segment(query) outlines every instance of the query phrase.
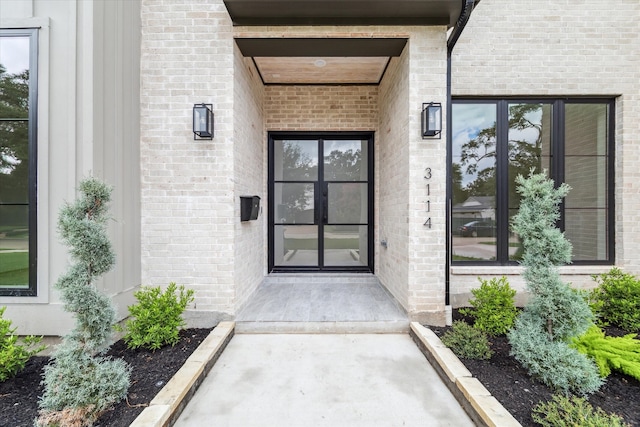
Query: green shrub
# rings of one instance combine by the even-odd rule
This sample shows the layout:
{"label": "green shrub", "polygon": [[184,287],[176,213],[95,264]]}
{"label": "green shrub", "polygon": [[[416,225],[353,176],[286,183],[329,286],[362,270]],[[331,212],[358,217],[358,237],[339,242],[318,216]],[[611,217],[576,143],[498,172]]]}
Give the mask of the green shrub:
{"label": "green shrub", "polygon": [[570,189],[565,183],[556,188],[555,184],[543,174],[537,174],[532,171],[527,179],[521,176],[516,177],[517,190],[522,196],[518,213],[512,220],[513,230],[522,241],[524,252],[521,263],[525,268],[523,275],[531,298],[518,317],[508,335],[512,355],[533,376],[552,388],[567,393],[587,394],[596,391],[602,383],[595,363],[568,345],[571,339],[584,333],[593,323],[594,317],[588,304],[582,296],[562,281],[557,266],[571,262],[572,245],[555,225],[559,217],[559,205]]}
{"label": "green shrub", "polygon": [[594,325],[584,334],[579,337],[573,339],[571,346],[594,360],[599,369],[601,377],[605,377],[609,375],[612,369],[633,377],[640,381],[640,340],[634,339],[636,334],[629,334],[623,337],[617,337],[605,336],[605,334],[601,329]]}
{"label": "green shrub", "polygon": [[98,290],[95,284],[96,280],[111,269],[115,262],[115,256],[107,234],[108,208],[112,189],[93,177],[80,182],[80,197],[73,203],[64,205],[60,211],[58,222],[58,231],[63,242],[69,247],[72,263],[56,283],[65,310],[72,313],[75,319],[75,327],[56,348],[51,363],[44,368],[44,392],[39,402],[41,410],[36,425],[41,426],[90,426],[104,410],[126,397],[130,381],[130,369],[124,361],[103,356],[110,344],[116,315],[116,311],[111,298]]}
{"label": "green shrub", "polygon": [[593,279],[597,282],[599,286],[593,290],[590,296],[592,303],[592,308],[603,321],[631,332],[640,332],[640,280],[630,274],[622,272],[620,269],[614,267],[609,272],[598,275],[594,275]]}
{"label": "green shrub", "polygon": [[493,353],[489,346],[486,334],[479,330],[462,321],[454,321],[452,327],[452,329],[446,332],[441,341],[454,352],[458,357],[468,359],[489,359]]}
{"label": "green shrub", "polygon": [[[129,307],[129,312],[133,319],[129,319],[125,324],[125,334],[124,339],[128,347],[133,349],[142,347],[147,349],[154,350],[168,344],[175,345],[179,339],[179,329],[184,326],[185,322],[182,315],[187,306],[193,299],[193,290],[185,290],[184,286],[177,287],[172,281],[163,294],[160,287],[144,287],[134,294],[139,303]],[[176,295],[176,290],[180,291]]]}
{"label": "green shrub", "polygon": [[528,371],[530,375],[554,390],[566,393],[573,392],[584,395],[597,391],[602,384],[602,380],[594,363],[584,355],[569,346],[564,342],[549,340],[547,334],[539,332],[545,328],[541,323],[539,318],[534,318],[528,312],[524,312],[516,319],[515,326],[508,334],[511,350],[510,354]]}
{"label": "green shrub", "polygon": [[497,336],[506,334],[512,327],[517,314],[517,310],[514,303],[514,299],[516,291],[510,287],[506,277],[494,278],[488,281],[478,278],[481,284],[480,288],[474,289],[471,292],[475,298],[468,301],[473,308],[460,309],[460,313],[474,317],[474,327],[492,336]]}
{"label": "green shrub", "polygon": [[608,414],[600,408],[594,409],[584,398],[574,397],[568,397],[560,395],[554,395],[552,401],[540,403],[534,407],[532,414],[533,421],[545,427],[631,427],[622,418],[614,414]]}
{"label": "green shrub", "polygon": [[0,308],[0,381],[4,381],[9,378],[14,376],[23,369],[26,363],[32,356],[45,349],[45,345],[38,346],[42,339],[42,337],[29,336],[25,337],[20,341],[15,333],[16,329],[11,327],[13,321],[3,318],[6,307]]}

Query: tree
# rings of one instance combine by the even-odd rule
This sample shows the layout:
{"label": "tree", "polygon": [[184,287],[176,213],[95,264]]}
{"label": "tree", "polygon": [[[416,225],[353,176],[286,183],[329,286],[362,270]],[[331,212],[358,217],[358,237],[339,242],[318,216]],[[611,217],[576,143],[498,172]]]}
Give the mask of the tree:
{"label": "tree", "polygon": [[65,274],[60,277],[55,286],[60,290],[65,310],[75,313],[76,327],[63,340],[52,357],[52,363],[45,368],[44,379],[45,390],[40,402],[41,414],[36,423],[40,426],[67,425],[90,426],[105,409],[125,397],[129,386],[129,369],[123,360],[113,360],[103,355],[109,345],[116,313],[111,299],[97,290],[94,283],[97,278],[111,269],[116,259],[106,232],[107,212],[111,189],[96,179],[90,178],[80,182],[81,197],[73,204],[67,204],[61,210],[57,226],[62,239],[70,248],[70,253],[74,262]]}
{"label": "tree", "polygon": [[570,189],[565,183],[554,189],[554,182],[546,177],[544,173],[535,174],[533,168],[528,178],[519,175],[516,180],[522,199],[518,213],[513,219],[513,229],[522,239],[524,254],[521,263],[525,266],[524,276],[531,298],[517,319],[514,328],[507,334],[512,347],[511,354],[534,376],[549,386],[562,391],[586,394],[596,391],[602,383],[595,364],[582,354],[568,345],[571,339],[584,333],[593,323],[593,315],[586,301],[580,295],[561,280],[557,266],[570,262],[572,247],[560,230],[554,227],[559,215],[559,204]]}

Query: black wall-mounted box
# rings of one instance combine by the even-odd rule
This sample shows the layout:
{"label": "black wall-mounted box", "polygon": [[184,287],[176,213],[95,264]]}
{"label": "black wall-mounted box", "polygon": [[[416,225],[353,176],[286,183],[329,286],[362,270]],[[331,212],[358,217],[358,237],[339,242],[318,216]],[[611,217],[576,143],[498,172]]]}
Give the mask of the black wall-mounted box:
{"label": "black wall-mounted box", "polygon": [[240,196],[241,206],[241,221],[257,220],[260,208],[260,196]]}

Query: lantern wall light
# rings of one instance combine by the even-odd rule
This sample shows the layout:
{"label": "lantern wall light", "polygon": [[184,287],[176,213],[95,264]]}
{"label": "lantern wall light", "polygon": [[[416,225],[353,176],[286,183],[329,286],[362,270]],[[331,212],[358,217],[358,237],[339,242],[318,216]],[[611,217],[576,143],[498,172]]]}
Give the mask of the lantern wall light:
{"label": "lantern wall light", "polygon": [[194,140],[212,140],[214,135],[214,116],[212,110],[212,104],[203,104],[195,104],[193,108],[193,126]]}
{"label": "lantern wall light", "polygon": [[437,139],[441,139],[442,123],[442,108],[441,103],[430,102],[430,103],[422,103],[422,139],[437,137]]}

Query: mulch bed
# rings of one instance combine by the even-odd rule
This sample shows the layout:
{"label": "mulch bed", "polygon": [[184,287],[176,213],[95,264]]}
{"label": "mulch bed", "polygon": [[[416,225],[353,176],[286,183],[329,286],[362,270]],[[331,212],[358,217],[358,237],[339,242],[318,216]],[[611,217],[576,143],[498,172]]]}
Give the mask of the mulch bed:
{"label": "mulch bed", "polygon": [[[550,400],[553,393],[548,387],[532,379],[524,368],[509,355],[510,346],[506,337],[491,337],[490,344],[494,354],[489,360],[482,360],[460,359],[467,368],[510,413],[525,427],[537,425],[531,417],[532,408],[540,402]],[[615,413],[624,418],[626,422],[634,426],[640,426],[640,382],[632,377],[614,372],[607,378],[605,383],[600,390],[589,397],[589,402],[595,407],[599,407],[609,413]],[[605,328],[606,335],[620,336],[626,333],[616,328]],[[440,337],[450,328],[428,327]],[[454,309],[454,320],[464,320],[472,324],[471,319],[460,315]]]}
{"label": "mulch bed", "polygon": [[[115,358],[123,358],[132,368],[131,383],[126,400],[118,403],[100,417],[96,423],[95,427],[127,427],[143,410],[208,335],[212,329],[186,329],[180,331],[180,340],[174,347],[168,346],[155,351],[137,350],[129,350],[122,340],[114,343],[108,353]],[[24,370],[15,377],[0,383],[0,426],[15,427],[31,427],[38,414],[38,399],[44,391],[41,384],[43,367],[49,362],[49,357],[33,357],[27,364]]]}

